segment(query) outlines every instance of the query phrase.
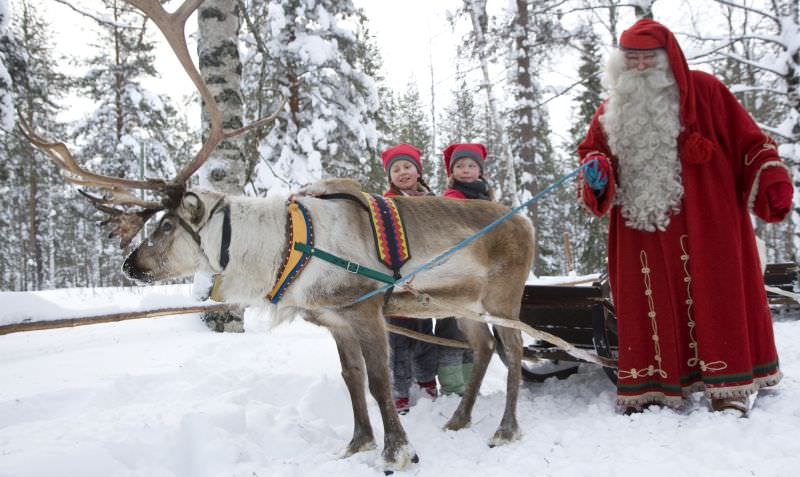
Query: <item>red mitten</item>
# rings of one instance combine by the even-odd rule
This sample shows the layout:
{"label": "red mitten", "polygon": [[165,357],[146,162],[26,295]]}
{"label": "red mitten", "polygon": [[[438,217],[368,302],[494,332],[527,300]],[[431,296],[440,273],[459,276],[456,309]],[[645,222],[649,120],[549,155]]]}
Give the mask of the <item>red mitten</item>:
{"label": "red mitten", "polygon": [[753,211],[763,220],[767,222],[777,222],[783,220],[791,209],[793,189],[789,175],[787,170],[782,167],[768,167],[762,171],[759,180],[758,189],[753,206]]}
{"label": "red mitten", "polygon": [[790,208],[792,204],[793,188],[789,183],[783,182],[773,184],[765,191],[771,208],[777,211],[783,211]]}

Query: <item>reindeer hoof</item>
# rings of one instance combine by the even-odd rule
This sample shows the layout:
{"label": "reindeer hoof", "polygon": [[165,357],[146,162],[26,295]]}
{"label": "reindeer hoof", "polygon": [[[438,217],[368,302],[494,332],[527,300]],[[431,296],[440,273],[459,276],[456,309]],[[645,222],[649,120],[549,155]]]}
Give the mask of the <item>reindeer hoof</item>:
{"label": "reindeer hoof", "polygon": [[505,429],[498,429],[494,435],[488,443],[489,447],[493,448],[497,446],[504,445],[509,443],[520,439],[521,435],[518,429],[509,430]]}
{"label": "reindeer hoof", "polygon": [[457,431],[469,427],[470,423],[470,419],[460,416],[454,415],[445,425],[444,429],[446,430]]}
{"label": "reindeer hoof", "polygon": [[419,463],[419,457],[411,446],[407,444],[393,450],[395,451],[393,452],[385,447],[382,458],[383,470],[385,475],[390,475],[396,471],[400,471],[403,470],[411,464]]}
{"label": "reindeer hoof", "polygon": [[358,453],[375,449],[377,447],[374,439],[370,438],[362,442],[351,441],[346,448],[339,453],[339,458],[343,459],[348,458],[357,453]]}

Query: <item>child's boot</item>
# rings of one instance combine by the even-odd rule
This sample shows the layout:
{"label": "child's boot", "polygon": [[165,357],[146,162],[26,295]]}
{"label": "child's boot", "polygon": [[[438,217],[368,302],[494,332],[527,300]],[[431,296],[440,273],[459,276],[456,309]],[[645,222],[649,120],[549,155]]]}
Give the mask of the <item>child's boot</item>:
{"label": "child's boot", "polygon": [[406,396],[401,398],[395,399],[394,403],[397,411],[399,415],[403,415],[408,414],[410,409],[409,400]]}
{"label": "child's boot", "polygon": [[437,371],[442,393],[445,395],[454,394],[463,395],[465,388],[463,369],[463,365],[456,365],[452,366],[440,366]]}
{"label": "child's boot", "polygon": [[438,394],[437,391],[437,384],[435,378],[429,381],[418,381],[417,383],[420,388],[425,392],[425,394],[435,400]]}

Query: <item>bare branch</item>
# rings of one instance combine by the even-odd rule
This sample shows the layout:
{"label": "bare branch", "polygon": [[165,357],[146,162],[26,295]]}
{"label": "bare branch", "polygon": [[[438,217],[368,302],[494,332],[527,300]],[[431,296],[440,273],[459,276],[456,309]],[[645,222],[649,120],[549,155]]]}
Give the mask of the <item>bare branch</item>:
{"label": "bare branch", "polygon": [[779,18],[769,12],[749,6],[741,4],[740,3],[728,0],[714,0],[720,4],[754,13],[760,15],[773,21],[778,27],[780,30],[781,23]]}
{"label": "bare branch", "polygon": [[137,28],[139,27],[113,21],[93,12],[82,10],[76,7],[73,3],[66,0],[53,0],[56,2],[66,7],[83,16],[91,19],[99,24],[117,28],[121,28],[128,29]]}

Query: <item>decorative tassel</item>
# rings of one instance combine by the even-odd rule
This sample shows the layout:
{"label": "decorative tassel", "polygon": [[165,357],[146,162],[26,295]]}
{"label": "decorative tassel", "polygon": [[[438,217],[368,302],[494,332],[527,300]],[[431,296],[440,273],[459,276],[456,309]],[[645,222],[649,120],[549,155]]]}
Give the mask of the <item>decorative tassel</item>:
{"label": "decorative tassel", "polygon": [[711,160],[713,148],[713,143],[709,140],[705,138],[698,132],[692,132],[685,140],[681,149],[681,154],[687,164],[696,165],[701,165]]}

